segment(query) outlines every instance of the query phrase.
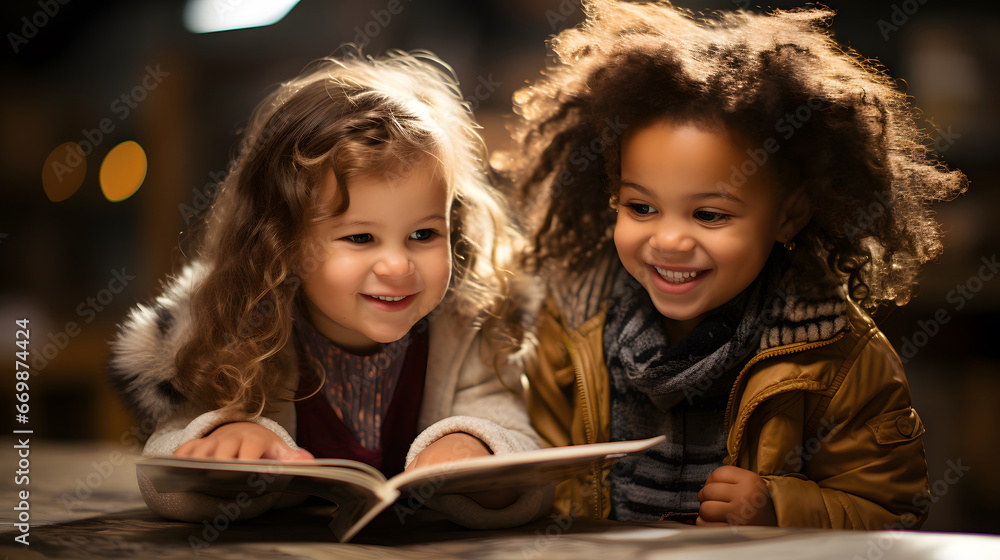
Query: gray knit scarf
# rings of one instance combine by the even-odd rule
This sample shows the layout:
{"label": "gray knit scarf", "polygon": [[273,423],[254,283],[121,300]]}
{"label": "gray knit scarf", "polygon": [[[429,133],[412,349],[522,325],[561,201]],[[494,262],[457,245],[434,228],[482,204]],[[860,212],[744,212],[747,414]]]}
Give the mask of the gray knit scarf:
{"label": "gray knit scarf", "polygon": [[779,282],[770,265],[745,292],[706,318],[684,339],[675,343],[666,336],[664,318],[653,305],[645,289],[620,267],[614,281],[603,336],[603,348],[611,384],[610,440],[617,441],[666,435],[668,439],[640,455],[627,457],[614,464],[611,475],[612,517],[621,520],[655,520],[668,513],[696,513],[700,505],[697,494],[712,471],[723,464],[726,454],[725,409],[737,372],[757,352],[772,346],[829,337],[843,329],[846,324],[844,301],[835,295],[819,304],[803,301],[778,289]]}

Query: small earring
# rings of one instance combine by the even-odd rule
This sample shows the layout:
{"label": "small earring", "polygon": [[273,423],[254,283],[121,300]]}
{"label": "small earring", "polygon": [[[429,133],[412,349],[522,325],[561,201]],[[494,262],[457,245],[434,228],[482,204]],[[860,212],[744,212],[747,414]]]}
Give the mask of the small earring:
{"label": "small earring", "polygon": [[790,239],[785,242],[784,241],[783,247],[788,251],[792,251],[794,250],[796,245],[794,241]]}

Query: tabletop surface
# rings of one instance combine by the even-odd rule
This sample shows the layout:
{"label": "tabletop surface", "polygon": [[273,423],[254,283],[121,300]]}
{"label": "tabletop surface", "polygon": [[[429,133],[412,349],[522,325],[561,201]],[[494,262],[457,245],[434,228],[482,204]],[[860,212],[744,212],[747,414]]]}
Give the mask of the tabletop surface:
{"label": "tabletop surface", "polygon": [[[327,526],[332,508],[319,503],[267,513],[263,517],[239,523],[200,524],[166,521],[151,513],[143,503],[135,481],[134,457],[126,448],[105,443],[72,443],[33,440],[30,453],[30,483],[14,485],[18,460],[10,440],[3,442],[3,464],[13,467],[0,488],[0,554],[10,559],[33,558],[213,558],[246,560],[260,558],[479,558],[557,560],[564,558],[646,558],[751,560],[757,558],[799,558],[893,560],[1000,558],[1000,536],[923,532],[862,532],[774,528],[705,529],[670,523],[634,524],[551,516],[524,527],[500,531],[469,531],[452,524],[429,512],[399,520],[389,509],[349,543],[336,543]],[[25,507],[16,510],[23,489],[28,489],[28,547],[13,540],[22,533],[14,526]]]}

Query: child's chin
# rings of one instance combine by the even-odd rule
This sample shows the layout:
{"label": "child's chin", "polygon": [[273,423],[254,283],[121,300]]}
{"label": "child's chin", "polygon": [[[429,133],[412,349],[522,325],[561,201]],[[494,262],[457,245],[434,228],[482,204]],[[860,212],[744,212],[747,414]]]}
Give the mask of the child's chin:
{"label": "child's chin", "polygon": [[384,344],[392,343],[401,339],[408,333],[416,322],[417,321],[409,322],[404,325],[396,325],[391,329],[386,329],[368,333],[368,337],[372,340],[379,343]]}
{"label": "child's chin", "polygon": [[654,306],[663,317],[669,320],[680,322],[688,321],[696,318],[701,315],[695,311],[680,309],[678,307],[659,304],[658,305],[654,298]]}
{"label": "child's chin", "polygon": [[378,343],[382,344],[386,344],[398,341],[406,335],[406,331],[400,333],[396,333],[388,334],[380,333],[377,335],[370,335],[369,338]]}

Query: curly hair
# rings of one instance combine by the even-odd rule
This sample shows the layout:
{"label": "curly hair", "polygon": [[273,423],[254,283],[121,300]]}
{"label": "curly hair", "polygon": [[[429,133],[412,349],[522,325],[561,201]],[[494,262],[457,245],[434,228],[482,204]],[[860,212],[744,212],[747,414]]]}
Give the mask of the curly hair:
{"label": "curly hair", "polygon": [[208,409],[230,407],[258,415],[276,398],[286,398],[285,380],[276,375],[291,358],[292,309],[304,276],[314,270],[316,249],[305,242],[309,225],[331,212],[320,205],[322,177],[332,171],[341,203],[334,215],[347,211],[347,180],[359,174],[375,172],[398,176],[425,162],[434,163],[452,199],[450,244],[455,265],[447,296],[439,307],[476,320],[495,349],[518,347],[522,335],[516,323],[508,320],[507,292],[511,278],[503,256],[512,254],[520,236],[486,173],[485,148],[450,67],[428,52],[392,52],[381,58],[363,57],[358,50],[346,49],[339,57],[322,59],[269,95],[255,110],[248,123],[238,153],[205,220],[203,236],[196,258],[209,272],[196,287],[192,298],[193,334],[176,356],[176,389],[197,404]]}
{"label": "curly hair", "polygon": [[810,286],[845,284],[852,299],[871,309],[882,302],[907,303],[921,266],[941,253],[941,231],[929,208],[932,202],[953,198],[966,189],[966,176],[945,166],[928,151],[929,138],[916,124],[915,111],[881,66],[839,46],[826,29],[833,12],[826,9],[804,9],[761,14],[743,12],[715,13],[699,18],[666,2],[638,3],[597,0],[585,2],[586,21],[550,40],[556,59],[539,80],[515,93],[514,151],[495,155],[492,164],[507,180],[532,246],[523,263],[530,269],[558,276],[589,267],[612,247],[615,216],[608,203],[617,195],[622,139],[652,121],[671,121],[730,131],[751,147],[741,169],[732,169],[737,181],[765,166],[781,189],[804,188],[813,209],[812,219],[796,237],[798,248],[787,261],[797,289],[807,293]]}

